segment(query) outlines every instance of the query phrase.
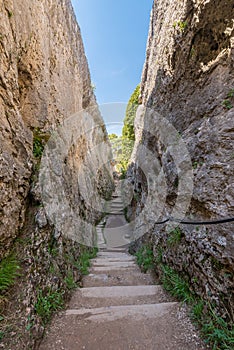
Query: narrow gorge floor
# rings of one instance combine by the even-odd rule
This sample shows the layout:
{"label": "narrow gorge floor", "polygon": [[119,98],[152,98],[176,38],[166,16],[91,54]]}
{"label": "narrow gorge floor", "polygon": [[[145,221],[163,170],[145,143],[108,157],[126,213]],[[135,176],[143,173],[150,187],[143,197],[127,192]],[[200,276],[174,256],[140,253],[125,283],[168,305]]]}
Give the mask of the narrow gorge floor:
{"label": "narrow gorge floor", "polygon": [[140,350],[144,349],[151,350],[162,350],[166,349],[181,350],[199,350],[206,349],[181,304],[171,300],[151,274],[142,274],[133,257],[127,253],[127,247],[117,248],[108,248],[107,241],[115,242],[115,237],[110,236],[123,230],[122,240],[127,242],[128,235],[123,227],[126,223],[123,213],[123,206],[120,195],[116,193],[111,202],[109,213],[106,218],[106,224],[105,228],[100,224],[97,229],[100,250],[96,258],[92,260],[90,272],[83,280],[83,288],[77,289],[69,303],[66,310],[55,316],[39,348],[41,350],[78,350],[82,349],[91,350],[125,350],[129,349]]}

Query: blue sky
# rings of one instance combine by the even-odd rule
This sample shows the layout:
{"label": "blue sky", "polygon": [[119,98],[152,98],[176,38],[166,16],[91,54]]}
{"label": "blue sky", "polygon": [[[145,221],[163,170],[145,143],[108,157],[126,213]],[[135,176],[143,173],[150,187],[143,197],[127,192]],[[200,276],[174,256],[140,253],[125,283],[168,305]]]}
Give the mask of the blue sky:
{"label": "blue sky", "polygon": [[[145,58],[146,45],[151,11],[153,0],[72,0],[72,2],[81,31],[86,53],[88,60],[91,73],[91,79],[96,88],[95,92],[99,105],[108,104],[115,102],[127,103],[136,86],[140,82],[142,70]],[[124,105],[118,105],[119,115],[113,120],[120,123],[124,116]],[[104,116],[105,121],[108,122],[108,116]]]}

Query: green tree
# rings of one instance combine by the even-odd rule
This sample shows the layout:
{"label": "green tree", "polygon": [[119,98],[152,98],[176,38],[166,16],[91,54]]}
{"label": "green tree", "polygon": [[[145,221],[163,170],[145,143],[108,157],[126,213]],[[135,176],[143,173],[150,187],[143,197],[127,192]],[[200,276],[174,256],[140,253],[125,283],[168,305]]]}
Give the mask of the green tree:
{"label": "green tree", "polygon": [[110,142],[111,141],[114,140],[118,138],[118,135],[117,135],[113,133],[108,135],[109,137]]}
{"label": "green tree", "polygon": [[134,122],[136,114],[137,109],[139,104],[138,99],[139,101],[140,89],[140,85],[138,85],[131,96],[128,103],[126,110],[126,114],[124,120],[124,125],[122,130],[122,134],[123,138],[134,141],[135,140],[134,127]]}
{"label": "green tree", "polygon": [[109,139],[112,146],[113,156],[116,162],[116,167],[117,171],[121,172],[124,177],[127,170],[128,164],[133,148],[135,139],[134,128],[134,122],[139,102],[138,103],[140,92],[140,85],[138,85],[131,96],[128,103],[124,120],[124,125],[122,131],[122,136],[118,136],[115,134],[109,134]]}
{"label": "green tree", "polygon": [[112,148],[113,156],[116,161],[119,162],[121,153],[122,153],[122,137],[112,133],[112,134],[107,135],[109,136],[109,138]]}

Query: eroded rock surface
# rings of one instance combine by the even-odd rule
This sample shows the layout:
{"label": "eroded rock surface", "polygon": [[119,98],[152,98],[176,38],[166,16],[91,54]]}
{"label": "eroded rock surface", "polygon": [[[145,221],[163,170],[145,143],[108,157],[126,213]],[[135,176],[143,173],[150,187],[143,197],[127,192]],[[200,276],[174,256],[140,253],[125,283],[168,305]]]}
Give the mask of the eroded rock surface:
{"label": "eroded rock surface", "polygon": [[[88,66],[79,29],[69,0],[57,1],[9,1],[5,0],[0,2],[0,48],[1,52],[0,73],[0,89],[1,127],[0,138],[1,156],[0,160],[1,188],[0,203],[1,201],[0,218],[1,242],[4,246],[5,253],[17,235],[18,229],[23,226],[25,211],[25,198],[27,197],[32,169],[33,132],[37,127],[41,131],[50,133],[67,117],[95,103],[95,99],[92,91]],[[99,127],[99,138],[105,139],[107,133]],[[97,115],[98,123],[102,124],[101,118]],[[88,144],[87,148],[93,145]]]}
{"label": "eroded rock surface", "polygon": [[[66,299],[73,285],[80,282],[82,271],[80,260],[82,254],[87,254],[86,247],[81,246],[82,238],[88,236],[90,245],[95,244],[95,224],[102,216],[102,204],[100,200],[110,196],[113,186],[108,160],[110,148],[105,127],[97,107],[91,84],[89,70],[84,50],[79,27],[76,21],[70,0],[48,0],[36,1],[0,0],[0,168],[0,230],[1,258],[14,253],[20,268],[20,274],[13,288],[0,301],[1,312],[4,316],[1,325],[1,336],[5,348],[24,349],[33,348],[43,333],[45,321],[36,308],[37,303],[51,293],[60,293],[60,299]],[[39,168],[43,146],[50,144],[50,151],[55,150],[61,151],[60,158],[49,158],[47,178],[42,181],[39,174]],[[90,224],[89,232],[85,229],[82,219]],[[102,152],[97,153],[97,149],[101,143]],[[80,111],[86,109],[88,116]],[[74,224],[74,217],[78,218]]]}
{"label": "eroded rock surface", "polygon": [[[177,146],[167,145],[158,128],[158,115],[174,126],[178,133],[178,142],[182,136],[190,155],[194,187],[192,192],[191,203],[186,213],[186,218],[198,220],[209,220],[234,216],[233,172],[234,166],[233,150],[234,142],[234,76],[233,72],[234,56],[233,4],[229,1],[166,1],[156,0],[153,6],[148,42],[146,60],[142,76],[141,91],[142,104],[155,112],[141,116],[136,127],[136,143],[132,159],[133,163],[128,175],[135,181],[134,187],[138,198],[133,201],[134,209],[131,214],[139,215],[146,203],[148,187],[146,179],[148,174],[141,171],[139,163],[150,164],[150,157],[142,150],[142,146],[157,158],[160,166],[163,170],[166,182],[165,204],[160,218],[172,215],[179,187],[184,175],[181,170],[184,159],[181,153],[179,164],[173,159],[172,151]],[[154,243],[156,257],[160,248],[163,252],[163,260],[188,277],[193,288],[204,297],[222,304],[223,310],[231,315],[232,303],[234,255],[233,224],[193,226],[181,225],[182,236],[179,242],[169,246],[168,241],[170,228],[165,225],[152,228],[151,222],[156,217],[154,211],[160,202],[156,195],[145,215],[145,231],[152,233],[150,240]],[[139,236],[140,228],[136,219],[135,236]],[[181,190],[186,193],[186,185]],[[160,182],[158,192],[161,187],[164,183]],[[179,210],[176,217],[180,218]]]}

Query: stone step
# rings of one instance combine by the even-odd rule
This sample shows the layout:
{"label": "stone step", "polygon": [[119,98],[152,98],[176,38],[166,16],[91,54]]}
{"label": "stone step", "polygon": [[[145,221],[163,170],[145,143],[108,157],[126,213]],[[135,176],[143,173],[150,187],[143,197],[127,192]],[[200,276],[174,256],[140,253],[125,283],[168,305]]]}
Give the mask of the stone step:
{"label": "stone step", "polygon": [[119,286],[103,287],[83,288],[79,290],[80,294],[84,297],[99,298],[103,298],[124,297],[133,297],[137,296],[154,295],[163,289],[161,285],[140,285],[138,286]]}
{"label": "stone step", "polygon": [[52,322],[40,346],[40,350],[76,350],[80,349],[91,350],[140,350],[144,349],[151,350],[206,350],[199,341],[191,324],[183,320],[185,313],[181,308],[180,304],[176,302],[165,293],[161,285],[156,285],[155,276],[149,273],[143,274],[135,263],[136,258],[126,252],[128,241],[126,235],[130,236],[133,231],[131,225],[127,224],[124,215],[120,214],[123,204],[118,191],[115,192],[116,196],[109,205],[108,210],[113,211],[116,215],[107,215],[105,228],[100,222],[97,228],[97,238],[99,242],[99,251],[96,258],[91,261],[90,274],[82,279],[83,288],[76,289],[68,305],[68,309],[60,313]]}
{"label": "stone step", "polygon": [[116,248],[118,247],[109,249],[106,250],[107,254],[109,252],[119,252],[122,253],[120,252],[124,253],[129,254],[127,255],[131,256],[128,252],[126,248]]}
{"label": "stone step", "polygon": [[[110,216],[121,217],[123,216],[123,210],[118,210],[120,211],[110,211],[109,214]],[[123,224],[116,226],[111,226],[114,227],[120,227],[125,225]]]}
{"label": "stone step", "polygon": [[[111,256],[107,256],[105,257],[100,255],[99,257],[99,254],[96,258],[91,261],[92,262],[96,262],[97,260],[104,261],[116,262],[120,261],[124,262],[131,261],[135,261],[135,258],[134,257],[130,257],[126,255],[127,256],[119,257],[112,255],[114,256],[109,255]],[[101,253],[105,251],[103,251],[98,252]]]}
{"label": "stone step", "polygon": [[140,350],[144,349],[151,350],[203,350],[207,348],[197,341],[199,340],[186,325],[179,316],[179,307],[178,303],[162,303],[160,304],[132,305],[107,307],[87,309],[75,310],[70,309],[60,314],[49,328],[49,332],[45,337],[40,346],[40,350],[76,350],[80,349],[91,350]]}
{"label": "stone step", "polygon": [[115,204],[113,206],[112,204],[109,208],[109,211],[114,210],[112,211],[117,210],[122,210],[125,208],[123,207],[125,206],[121,205],[117,204],[119,205]]}
{"label": "stone step", "polygon": [[161,303],[169,301],[161,285],[141,285],[139,286],[120,286],[98,287],[82,288],[77,291],[73,296],[69,304],[68,309],[82,308],[83,307],[88,308],[124,305],[133,305],[146,304]]}
{"label": "stone step", "polygon": [[106,248],[107,247],[105,242],[102,241],[98,243],[98,246],[99,250],[105,250]]}
{"label": "stone step", "polygon": [[131,318],[132,315],[136,319],[141,320],[145,318],[160,318],[174,309],[179,304],[176,302],[171,302],[169,303],[150,304],[136,305],[125,305],[113,306],[97,308],[93,308],[69,309],[65,311],[65,316],[78,315],[82,316],[87,320],[101,322],[112,321],[126,317]]}
{"label": "stone step", "polygon": [[[121,207],[111,207],[110,209],[109,207],[108,214],[111,215],[115,215],[116,212],[117,213],[122,213],[123,216],[123,209],[125,208]],[[114,214],[112,214],[113,212]]]}
{"label": "stone step", "polygon": [[97,253],[97,257],[110,258],[117,258],[121,259],[127,257],[132,257],[131,255],[125,252],[121,251],[116,251],[116,247],[115,250],[109,251],[99,252]]}
{"label": "stone step", "polygon": [[123,202],[119,202],[115,201],[116,202],[111,202],[109,206],[110,207],[123,207],[124,209],[124,206]]}
{"label": "stone step", "polygon": [[97,273],[97,270],[95,273],[91,273],[83,278],[83,287],[90,287],[113,286],[120,286],[143,285],[149,285],[153,284],[153,279],[150,274],[142,274],[139,268],[124,268],[120,270],[114,270],[102,272]]}
{"label": "stone step", "polygon": [[136,269],[135,263],[131,263],[131,262],[126,263],[116,262],[116,264],[115,265],[101,266],[92,266],[90,269],[90,273],[101,272],[108,272],[117,270],[118,271],[129,269],[135,271]]}
{"label": "stone step", "polygon": [[118,203],[113,203],[115,204],[111,204],[111,206],[109,208],[113,209],[111,210],[118,209],[122,209],[123,211],[124,207],[122,204]]}
{"label": "stone step", "polygon": [[96,349],[109,350],[123,350],[127,349],[140,350],[144,349],[151,350],[191,350],[198,349],[192,340],[187,335],[186,329],[182,326],[175,315],[178,308],[177,303],[167,303],[165,304],[143,305],[105,308],[76,310],[66,310],[64,322],[57,322],[56,327],[57,331],[55,335],[51,334],[50,339],[47,340],[45,349],[41,344],[40,350],[58,350],[67,349],[72,350],[83,349],[92,350]]}
{"label": "stone step", "polygon": [[107,258],[105,259],[101,258],[97,258],[92,260],[92,265],[101,264],[99,265],[105,264],[105,265],[109,263],[118,262],[134,262],[135,260],[135,258],[134,257],[130,258],[132,257],[127,257],[125,258],[120,259],[118,258]]}
{"label": "stone step", "polygon": [[98,259],[94,262],[92,262],[92,267],[106,267],[104,268],[111,267],[126,267],[135,266],[135,261],[133,260],[119,261],[115,261],[101,260]]}

